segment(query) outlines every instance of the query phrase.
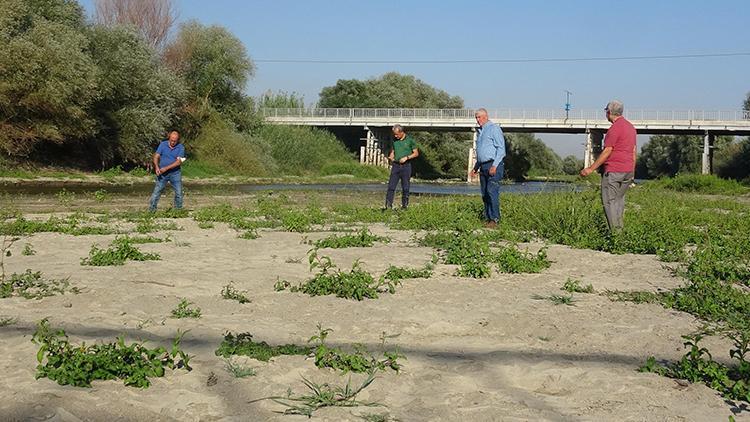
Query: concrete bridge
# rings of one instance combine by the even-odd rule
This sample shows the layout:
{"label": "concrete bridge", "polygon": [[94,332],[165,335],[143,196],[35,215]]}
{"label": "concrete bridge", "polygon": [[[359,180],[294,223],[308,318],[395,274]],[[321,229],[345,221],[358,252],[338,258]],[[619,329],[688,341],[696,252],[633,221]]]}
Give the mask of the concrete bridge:
{"label": "concrete bridge", "polygon": [[[366,108],[298,108],[294,109],[266,108],[259,111],[269,123],[312,126],[325,128],[358,127],[364,131],[363,144],[360,149],[360,162],[387,166],[387,161],[382,157],[385,146],[385,140],[390,138],[390,126],[400,124],[412,131],[472,132],[475,142],[477,125],[474,117],[475,109],[388,109]],[[703,172],[711,174],[714,136],[726,135],[735,136],[750,136],[750,111],[707,111],[689,110],[681,111],[625,110],[625,117],[632,122],[640,135],[670,134],[675,135],[699,135],[704,137]],[[603,110],[554,110],[488,109],[489,119],[500,124],[505,132],[586,134],[585,159],[586,165],[590,164],[600,150],[604,133],[610,127]],[[469,152],[469,167],[473,167],[473,147]]]}

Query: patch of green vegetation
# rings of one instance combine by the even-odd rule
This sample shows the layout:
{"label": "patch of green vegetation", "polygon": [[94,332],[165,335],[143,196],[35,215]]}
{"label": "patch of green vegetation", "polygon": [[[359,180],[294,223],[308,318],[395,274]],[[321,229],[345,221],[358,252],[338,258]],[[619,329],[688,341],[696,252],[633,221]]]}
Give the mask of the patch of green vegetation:
{"label": "patch of green vegetation", "polygon": [[233,361],[231,358],[225,358],[225,369],[236,378],[243,378],[256,375],[256,372],[254,368],[248,367]]}
{"label": "patch of green vegetation", "polygon": [[570,293],[594,293],[594,287],[590,284],[583,286],[581,280],[575,279],[569,277],[566,281],[561,289]]}
{"label": "patch of green vegetation", "polygon": [[401,369],[401,365],[397,360],[406,357],[395,350],[389,351],[385,350],[385,344],[386,336],[384,332],[381,337],[383,352],[382,358],[378,358],[372,355],[362,344],[355,344],[353,353],[348,353],[337,347],[332,347],[326,344],[326,339],[332,329],[323,329],[319,323],[318,327],[319,333],[310,338],[309,342],[318,342],[314,348],[313,353],[315,357],[315,364],[320,368],[330,368],[345,372],[371,373],[376,370],[382,370],[391,369],[397,372]]}
{"label": "patch of green vegetation", "polygon": [[541,271],[550,267],[550,261],[547,259],[546,248],[542,248],[535,254],[525,251],[520,251],[516,245],[501,247],[496,251],[491,251],[490,260],[497,265],[498,271],[504,273],[540,273]]}
{"label": "patch of green vegetation", "polygon": [[679,362],[658,363],[652,355],[639,370],[643,372],[651,372],[672,378],[682,379],[695,383],[703,383],[719,392],[728,399],[750,402],[750,332],[745,331],[728,334],[735,344],[728,354],[734,362],[730,367],[714,360],[708,349],[700,346],[700,341],[704,338],[703,334],[684,335],[684,346],[690,349]]}
{"label": "patch of green vegetation", "polygon": [[373,235],[365,226],[360,231],[355,234],[347,235],[333,235],[326,238],[315,241],[313,245],[317,248],[338,248],[361,247],[369,247],[373,246],[375,242],[381,242],[386,243],[390,242],[390,238]]}
{"label": "patch of green vegetation", "polygon": [[12,317],[8,317],[0,316],[0,327],[4,327],[16,324],[18,322],[18,318]]}
{"label": "patch of green vegetation", "polygon": [[185,298],[182,298],[178,304],[176,308],[171,311],[171,317],[176,319],[191,318],[196,319],[201,317],[201,311],[200,307],[192,308],[189,306],[194,304]]}
{"label": "patch of green vegetation", "polygon": [[[372,275],[361,268],[357,260],[350,271],[342,271],[334,265],[331,259],[326,256],[319,256],[314,248],[309,254],[310,270],[318,269],[318,273],[311,279],[289,288],[291,292],[301,292],[311,296],[334,295],[342,298],[360,300],[367,298],[372,299],[378,298],[380,293],[395,293],[396,286],[399,282],[390,281],[382,277],[378,280],[374,279]],[[274,287],[276,291],[284,290],[289,287],[289,283],[277,282]]]}
{"label": "patch of green vegetation", "polygon": [[235,300],[241,304],[250,303],[251,301],[247,296],[248,291],[238,291],[231,283],[223,287],[221,294],[222,298],[229,300]]}
{"label": "patch of green vegetation", "polygon": [[670,178],[664,178],[648,182],[648,187],[656,187],[680,192],[684,192],[706,194],[739,195],[750,192],[750,189],[734,179],[723,179],[714,175],[692,174],[681,174]]}
{"label": "patch of green vegetation", "polygon": [[44,279],[41,272],[37,272],[27,269],[26,272],[20,274],[14,273],[7,278],[3,275],[0,279],[0,298],[7,298],[16,296],[28,299],[40,299],[47,297],[69,293],[77,294],[81,292],[75,287],[71,287],[68,279]]}
{"label": "patch of green vegetation", "polygon": [[26,235],[43,232],[52,232],[78,236],[83,235],[101,235],[114,234],[115,230],[105,227],[81,226],[82,221],[76,215],[72,215],[66,218],[51,217],[45,221],[28,220],[23,217],[19,217],[13,220],[0,223],[0,235],[16,235],[14,236]]}
{"label": "patch of green vegetation", "polygon": [[48,320],[44,319],[39,323],[31,341],[40,346],[37,356],[38,363],[36,379],[47,377],[61,385],[71,385],[79,387],[90,387],[93,380],[103,380],[122,379],[125,385],[146,388],[151,385],[149,378],[163,377],[166,369],[183,368],[190,371],[189,356],[179,347],[184,333],[179,332],[173,342],[171,350],[161,347],[149,349],[142,343],[126,344],[123,337],[118,337],[114,343],[88,345],[74,345],[70,343],[64,330],[53,330],[50,326]]}
{"label": "patch of green vegetation", "polygon": [[384,275],[385,279],[395,282],[405,279],[422,278],[429,278],[432,276],[434,268],[434,263],[430,262],[421,268],[411,268],[399,267],[391,265],[388,267]]}
{"label": "patch of green vegetation", "polygon": [[562,305],[575,306],[574,304],[575,300],[574,300],[572,295],[563,295],[551,294],[553,295],[546,296],[536,295],[532,296],[532,299],[539,300],[547,300],[551,302],[556,305]]}
{"label": "patch of green vegetation", "polygon": [[371,407],[384,406],[376,402],[365,402],[357,400],[356,397],[374,381],[375,377],[374,373],[371,373],[358,388],[351,387],[351,380],[350,378],[344,387],[332,386],[326,383],[320,384],[310,381],[302,376],[303,382],[309,392],[309,394],[293,395],[290,389],[285,396],[276,396],[263,398],[250,401],[250,403],[266,400],[271,400],[286,407],[282,413],[286,415],[303,415],[311,418],[314,412],[322,408],[331,407],[356,407],[360,406]]}
{"label": "patch of green vegetation", "polygon": [[36,252],[33,247],[32,245],[27,243],[28,244],[25,244],[21,254],[24,256],[32,256],[36,254]]}
{"label": "patch of green vegetation", "polygon": [[260,361],[267,362],[274,357],[284,355],[299,355],[306,356],[310,354],[312,350],[310,347],[289,344],[278,346],[272,346],[265,342],[254,342],[252,334],[246,333],[233,334],[230,332],[226,332],[224,339],[215,353],[218,356],[229,358],[234,355],[246,356]]}
{"label": "patch of green vegetation", "polygon": [[155,253],[143,253],[134,246],[131,238],[124,236],[116,238],[108,249],[102,249],[95,245],[92,246],[88,258],[81,258],[81,265],[96,266],[110,266],[123,265],[127,260],[139,261],[160,260],[160,255]]}
{"label": "patch of green vegetation", "polygon": [[92,193],[94,198],[97,202],[104,202],[110,199],[110,194],[104,189],[99,189]]}
{"label": "patch of green vegetation", "polygon": [[74,192],[69,191],[64,188],[61,191],[56,194],[59,203],[64,206],[69,206],[74,201],[75,201],[76,196]]}

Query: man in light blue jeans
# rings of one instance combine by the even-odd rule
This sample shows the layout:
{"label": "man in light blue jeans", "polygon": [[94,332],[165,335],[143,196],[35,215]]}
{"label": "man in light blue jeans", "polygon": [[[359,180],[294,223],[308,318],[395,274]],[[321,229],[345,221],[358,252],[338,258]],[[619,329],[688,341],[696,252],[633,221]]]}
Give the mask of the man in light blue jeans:
{"label": "man in light blue jeans", "polygon": [[481,193],[484,204],[484,214],[487,229],[496,227],[501,215],[499,198],[500,184],[504,173],[505,141],[502,131],[499,125],[490,121],[486,109],[480,107],[475,114],[476,121],[480,127],[476,143],[476,162],[474,168],[474,174],[479,173]]}
{"label": "man in light blue jeans", "polygon": [[174,209],[181,209],[183,205],[183,200],[181,174],[180,167],[185,160],[185,155],[184,146],[179,142],[180,138],[178,131],[171,131],[167,140],[161,142],[156,151],[153,157],[153,162],[156,175],[156,183],[150,199],[149,210],[153,212],[156,211],[161,194],[166,187],[167,183],[171,184],[174,191]]}

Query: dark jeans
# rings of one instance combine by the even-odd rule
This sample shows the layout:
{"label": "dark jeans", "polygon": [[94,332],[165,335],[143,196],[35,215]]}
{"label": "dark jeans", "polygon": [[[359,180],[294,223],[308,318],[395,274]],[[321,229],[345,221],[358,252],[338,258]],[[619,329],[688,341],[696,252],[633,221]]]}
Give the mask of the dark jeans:
{"label": "dark jeans", "polygon": [[410,186],[411,169],[411,165],[408,161],[404,164],[400,164],[396,162],[392,164],[385,204],[386,208],[392,208],[396,188],[399,181],[401,181],[402,195],[402,207],[404,208],[408,207]]}
{"label": "dark jeans", "polygon": [[149,210],[152,211],[156,211],[159,199],[162,193],[166,187],[167,183],[171,184],[174,191],[174,207],[180,210],[183,206],[183,198],[181,176],[181,172],[178,168],[178,170],[168,172],[167,174],[163,174],[156,176],[156,183],[150,199]]}
{"label": "dark jeans", "polygon": [[487,221],[493,221],[498,222],[501,216],[499,198],[500,185],[504,172],[504,163],[500,163],[497,168],[494,176],[489,176],[489,171],[493,163],[491,162],[482,163],[479,170],[480,178],[480,185],[481,193],[484,204],[484,216]]}

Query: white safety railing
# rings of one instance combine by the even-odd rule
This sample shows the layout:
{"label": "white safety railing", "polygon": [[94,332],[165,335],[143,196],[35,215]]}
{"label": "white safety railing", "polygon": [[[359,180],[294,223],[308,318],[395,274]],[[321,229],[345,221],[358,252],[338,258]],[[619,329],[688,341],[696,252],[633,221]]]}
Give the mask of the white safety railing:
{"label": "white safety railing", "polygon": [[[414,119],[420,119],[436,121],[446,120],[474,119],[475,109],[397,109],[375,108],[262,108],[258,111],[265,117],[272,118],[295,118],[352,119],[389,119],[393,120]],[[633,121],[707,121],[740,122],[746,123],[750,118],[750,111],[674,110],[670,111],[652,110],[625,110],[625,117]],[[605,120],[604,110],[573,110],[566,112],[560,109],[537,110],[519,109],[494,109],[488,111],[489,118],[497,121],[518,120]]]}

